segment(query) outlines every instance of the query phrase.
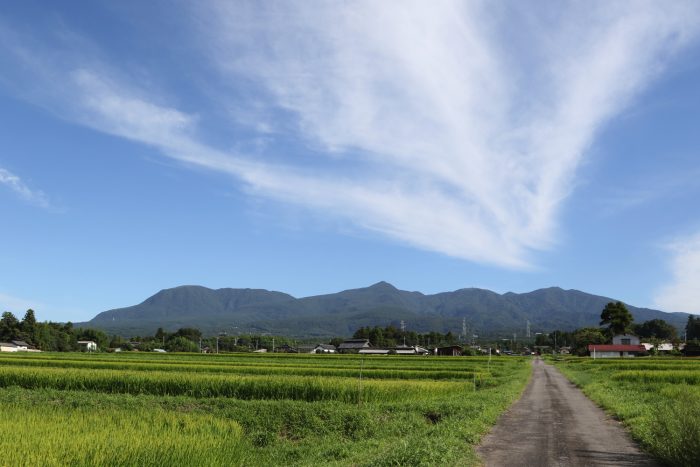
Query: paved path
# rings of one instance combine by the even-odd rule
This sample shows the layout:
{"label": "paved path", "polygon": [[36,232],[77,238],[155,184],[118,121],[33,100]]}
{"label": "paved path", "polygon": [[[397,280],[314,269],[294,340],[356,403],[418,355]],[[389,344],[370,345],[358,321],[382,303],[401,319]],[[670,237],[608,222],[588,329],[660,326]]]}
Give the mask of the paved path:
{"label": "paved path", "polygon": [[618,467],[657,466],[658,464],[640,450],[619,423],[611,419],[555,368],[538,359],[533,362],[534,370],[532,379],[520,400],[507,411],[477,449],[486,467],[533,466],[614,466]]}

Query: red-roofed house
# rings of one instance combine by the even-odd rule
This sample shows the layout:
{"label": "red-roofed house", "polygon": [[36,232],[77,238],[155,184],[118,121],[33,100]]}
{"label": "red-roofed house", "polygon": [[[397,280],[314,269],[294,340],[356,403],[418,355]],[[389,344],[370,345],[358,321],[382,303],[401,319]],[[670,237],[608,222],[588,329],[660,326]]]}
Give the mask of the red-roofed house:
{"label": "red-roofed house", "polygon": [[591,357],[596,358],[615,358],[634,357],[647,351],[643,345],[636,344],[591,344],[587,346]]}

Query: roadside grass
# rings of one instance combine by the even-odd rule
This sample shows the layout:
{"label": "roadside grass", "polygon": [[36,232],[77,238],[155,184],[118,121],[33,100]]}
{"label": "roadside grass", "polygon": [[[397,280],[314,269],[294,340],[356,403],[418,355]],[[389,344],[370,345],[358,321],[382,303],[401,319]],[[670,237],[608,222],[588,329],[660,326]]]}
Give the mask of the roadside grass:
{"label": "roadside grass", "polygon": [[[206,360],[197,355],[169,355],[163,360],[148,354],[126,356],[45,354],[40,358],[0,357],[0,411],[10,420],[22,420],[0,431],[0,452],[12,452],[12,458],[2,458],[9,465],[351,465],[363,466],[420,465],[477,465],[474,446],[523,390],[531,371],[528,359],[451,358],[447,359],[388,357],[334,357],[289,358],[274,355],[252,359],[235,355]],[[273,372],[257,375],[201,371],[207,365],[238,367],[252,362]],[[317,363],[353,373],[356,377],[310,376],[304,372]],[[129,364],[158,365],[167,361],[178,370],[158,371],[129,369]],[[359,367],[381,370],[385,378],[359,379]],[[439,375],[442,370],[463,374],[452,380],[425,377]],[[122,369],[94,367],[95,362],[126,364]],[[68,362],[68,367],[43,366],[49,361]],[[46,462],[32,462],[47,453]],[[22,366],[20,361],[42,363]],[[482,385],[474,376],[483,375]],[[187,371],[190,365],[201,370]]]}
{"label": "roadside grass", "polygon": [[596,360],[570,357],[553,361],[562,372],[588,396],[602,407],[622,421],[629,429],[633,437],[639,441],[645,449],[667,465],[694,467],[700,465],[700,360],[678,359],[660,359]]}

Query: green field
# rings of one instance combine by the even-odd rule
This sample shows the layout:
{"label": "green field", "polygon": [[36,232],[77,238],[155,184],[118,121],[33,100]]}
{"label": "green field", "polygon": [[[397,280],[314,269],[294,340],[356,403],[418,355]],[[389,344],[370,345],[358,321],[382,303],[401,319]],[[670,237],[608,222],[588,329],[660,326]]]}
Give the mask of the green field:
{"label": "green field", "polygon": [[0,354],[0,409],[4,415],[0,430],[0,465],[455,465],[477,464],[473,447],[499,416],[522,392],[530,374],[529,359],[466,357],[376,357],[283,354],[267,355],[240,354],[223,355],[126,353],[116,354],[39,354]]}
{"label": "green field", "polygon": [[629,429],[633,436],[650,452],[669,465],[680,466],[700,466],[700,359],[663,358],[614,359],[571,358],[554,360],[556,365],[594,401],[621,420]]}

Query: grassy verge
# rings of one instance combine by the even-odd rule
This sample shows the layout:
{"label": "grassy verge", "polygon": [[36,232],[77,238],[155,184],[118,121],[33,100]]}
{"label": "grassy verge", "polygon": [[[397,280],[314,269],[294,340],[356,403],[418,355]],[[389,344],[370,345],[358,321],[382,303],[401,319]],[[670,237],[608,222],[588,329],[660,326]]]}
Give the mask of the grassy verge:
{"label": "grassy verge", "polygon": [[664,463],[675,466],[700,466],[700,377],[700,361],[674,359],[600,360],[568,358],[554,361],[558,368],[589,397],[624,423],[644,448]]}

